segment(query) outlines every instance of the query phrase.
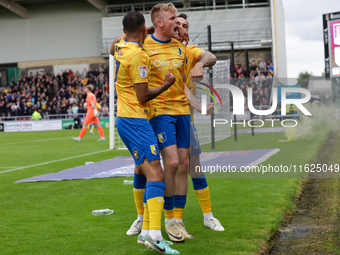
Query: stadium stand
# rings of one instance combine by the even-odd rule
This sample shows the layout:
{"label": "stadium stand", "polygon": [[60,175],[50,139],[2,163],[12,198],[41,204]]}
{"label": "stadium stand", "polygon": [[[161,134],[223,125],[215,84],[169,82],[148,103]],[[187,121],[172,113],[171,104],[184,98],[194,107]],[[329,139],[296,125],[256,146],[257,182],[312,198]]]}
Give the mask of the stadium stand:
{"label": "stadium stand", "polygon": [[95,85],[95,93],[97,100],[103,108],[103,115],[107,116],[109,99],[108,92],[109,94],[108,76],[106,67],[100,67],[101,70],[97,69],[93,71],[91,68],[87,71],[86,70],[81,74],[77,72],[73,74],[72,70],[65,70],[62,74],[58,73],[57,75],[45,72],[45,74],[38,76],[23,76],[16,82],[12,81],[9,86],[2,92],[0,92],[0,115],[3,120],[11,120],[15,116],[30,116],[33,112],[33,107],[38,107],[38,111],[42,114],[43,118],[48,115],[53,115],[49,118],[72,118],[77,115],[86,113],[84,106],[86,95],[84,91],[84,85],[91,84]]}
{"label": "stadium stand", "polygon": [[[0,116],[2,120],[13,120],[13,117],[20,116],[31,116],[33,112],[33,107],[36,106],[44,119],[49,115],[49,118],[73,118],[77,115],[86,113],[84,106],[86,95],[83,88],[87,84],[92,84],[96,86],[95,93],[98,101],[103,108],[103,116],[108,116],[109,95],[109,88],[107,67],[100,67],[100,69],[84,71],[81,75],[79,72],[73,73],[71,69],[67,72],[66,70],[61,74],[46,73],[39,76],[23,76],[16,82],[12,81],[9,86],[2,92],[0,92]],[[242,90],[247,99],[247,88],[252,86],[253,92],[253,106],[268,105],[270,102],[270,94],[273,78],[273,66],[269,59],[265,67],[261,70],[254,62],[251,64],[249,78],[245,69],[239,62],[235,63],[233,83]]]}

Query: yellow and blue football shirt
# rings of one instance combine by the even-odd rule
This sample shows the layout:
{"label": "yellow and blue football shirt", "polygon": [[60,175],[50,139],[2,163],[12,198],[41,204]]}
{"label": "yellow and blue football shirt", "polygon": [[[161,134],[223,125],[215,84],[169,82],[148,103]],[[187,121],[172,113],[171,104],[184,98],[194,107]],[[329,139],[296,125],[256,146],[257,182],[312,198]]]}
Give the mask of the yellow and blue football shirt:
{"label": "yellow and blue football shirt", "polygon": [[167,72],[173,73],[177,80],[169,89],[152,100],[151,104],[154,111],[153,116],[166,115],[189,115],[190,113],[189,104],[184,91],[183,75],[185,72],[186,54],[186,50],[184,45],[175,39],[171,39],[167,41],[163,41],[159,40],[152,35],[147,37],[143,45],[144,50],[150,59],[150,70],[149,87],[152,89],[161,86],[164,82],[164,78]]}
{"label": "yellow and blue football shirt", "polygon": [[136,118],[148,118],[149,102],[143,104],[138,100],[134,84],[145,83],[149,81],[149,58],[137,41],[129,41],[124,38],[115,46],[115,62],[114,79],[118,97],[117,104],[117,117]]}
{"label": "yellow and blue football shirt", "polygon": [[196,83],[190,80],[190,72],[191,70],[195,65],[198,61],[198,56],[205,51],[201,49],[194,46],[187,46],[186,50],[187,54],[187,55],[186,74],[185,79],[186,84],[190,89],[194,96],[196,96]]}

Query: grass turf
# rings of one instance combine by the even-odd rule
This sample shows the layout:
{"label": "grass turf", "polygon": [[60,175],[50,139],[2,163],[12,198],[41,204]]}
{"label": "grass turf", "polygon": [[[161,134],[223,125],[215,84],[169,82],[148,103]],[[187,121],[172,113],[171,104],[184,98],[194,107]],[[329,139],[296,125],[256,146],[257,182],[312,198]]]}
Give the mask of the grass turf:
{"label": "grass turf", "polygon": [[[13,182],[21,179],[43,174],[60,171],[64,169],[82,165],[87,161],[99,161],[122,155],[129,155],[129,151],[120,151],[114,150],[44,165],[36,166],[0,174],[0,254],[155,254],[136,242],[136,236],[126,236],[125,233],[136,217],[131,185],[122,185],[125,177],[54,182],[23,183],[15,184]],[[202,213],[190,181],[187,203],[184,215],[184,221],[190,234],[196,238],[173,246],[183,254],[251,254],[262,248],[274,230],[278,228],[284,212],[293,206],[291,198],[299,190],[298,179],[282,179],[208,178],[210,189],[214,216],[219,219],[225,228],[225,232],[215,232],[204,227]],[[79,134],[77,130],[10,133],[0,133],[1,172],[12,169],[104,150],[108,149],[108,142],[96,142],[99,136],[86,134],[82,142],[76,142],[70,138]],[[234,142],[233,137],[216,143],[216,151],[274,148],[281,148],[280,152],[269,159],[264,163],[281,164],[295,164],[312,163],[319,148],[327,136],[326,130],[320,130],[319,135],[310,139],[299,140],[288,143],[278,143],[278,139],[285,139],[284,133],[256,134],[254,138],[249,134],[238,134],[238,142]],[[109,208],[115,210],[113,215],[92,217],[91,210]],[[210,151],[209,145],[203,145],[203,151]],[[163,237],[167,237],[163,227]]]}

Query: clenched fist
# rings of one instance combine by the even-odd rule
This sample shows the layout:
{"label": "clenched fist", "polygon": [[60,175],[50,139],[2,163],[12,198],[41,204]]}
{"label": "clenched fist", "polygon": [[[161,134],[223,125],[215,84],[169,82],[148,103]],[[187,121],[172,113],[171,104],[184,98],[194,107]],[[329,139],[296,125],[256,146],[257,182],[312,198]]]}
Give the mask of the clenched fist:
{"label": "clenched fist", "polygon": [[165,83],[168,88],[175,83],[176,79],[174,75],[171,73],[167,72],[167,73],[164,79],[164,85]]}

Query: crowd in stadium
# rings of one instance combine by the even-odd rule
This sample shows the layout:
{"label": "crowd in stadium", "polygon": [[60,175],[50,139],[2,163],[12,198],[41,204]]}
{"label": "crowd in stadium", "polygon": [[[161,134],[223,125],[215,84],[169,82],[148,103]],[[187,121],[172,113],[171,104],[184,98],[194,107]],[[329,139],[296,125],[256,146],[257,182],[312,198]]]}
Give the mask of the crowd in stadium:
{"label": "crowd in stadium", "polygon": [[83,87],[87,84],[92,84],[96,87],[94,93],[97,98],[97,102],[101,105],[103,115],[108,116],[109,111],[108,106],[109,94],[109,88],[107,68],[100,65],[98,69],[92,70],[90,67],[89,70],[84,69],[83,73],[75,72],[71,70],[66,70],[62,73],[55,74],[46,72],[40,75],[35,75],[23,76],[16,82],[12,81],[9,87],[0,93],[0,117],[7,117],[32,115],[35,109],[41,113],[43,117],[47,115],[59,114],[66,114],[72,117],[82,113],[86,113],[86,109],[84,109],[84,105],[86,98],[86,94]]}
{"label": "crowd in stadium", "polygon": [[263,58],[258,67],[255,62],[256,61],[252,61],[249,70],[250,71],[249,78],[247,78],[247,72],[246,68],[242,66],[238,61],[236,64],[234,70],[234,80],[233,84],[234,84],[242,90],[245,97],[248,97],[247,87],[251,87],[253,92],[252,98],[253,98],[253,106],[267,105],[269,104],[270,94],[273,78],[274,72],[273,63],[268,59],[267,64]]}
{"label": "crowd in stadium", "polygon": [[[86,69],[80,74],[77,70],[74,74],[71,70],[65,70],[62,74],[45,73],[41,75],[35,75],[23,76],[16,82],[12,81],[9,87],[0,93],[0,117],[7,117],[32,115],[35,109],[40,112],[43,118],[47,115],[64,114],[72,117],[86,112],[84,105],[86,98],[84,87],[87,83],[95,85],[95,94],[102,109],[103,116],[108,116],[109,112],[109,88],[107,68],[100,65],[98,69],[92,70],[90,67],[88,71]],[[242,90],[247,99],[247,87],[253,87],[253,105],[257,106],[261,105],[268,105],[270,96],[270,92],[273,76],[273,66],[269,59],[267,63],[263,59],[258,67],[253,60],[250,67],[250,75],[248,80],[246,68],[237,62],[234,69],[234,84]]]}

